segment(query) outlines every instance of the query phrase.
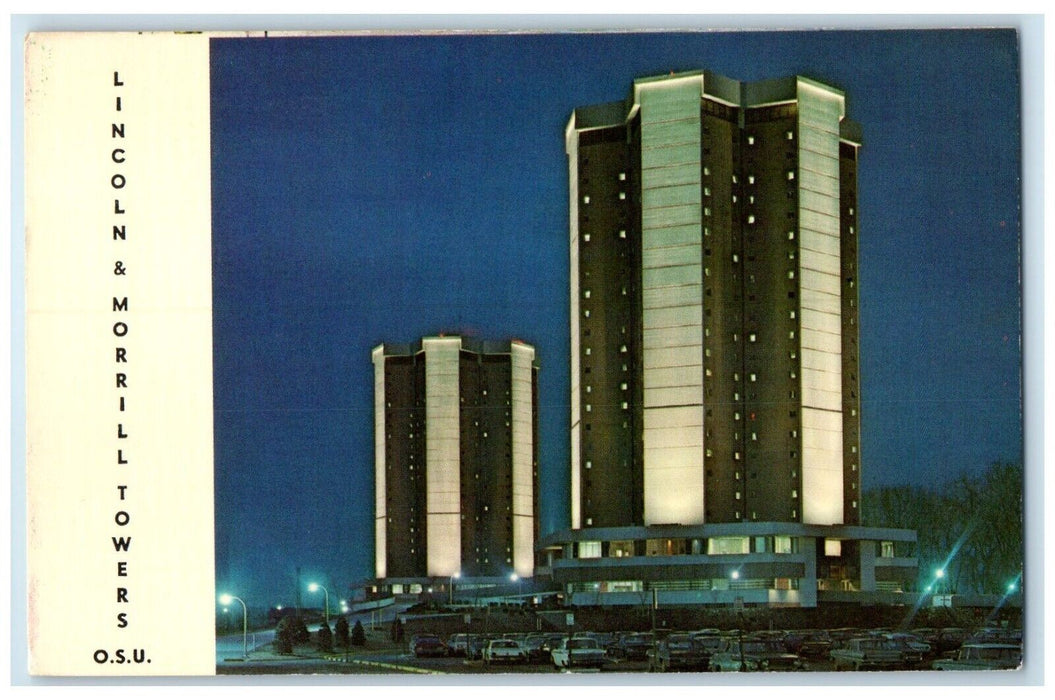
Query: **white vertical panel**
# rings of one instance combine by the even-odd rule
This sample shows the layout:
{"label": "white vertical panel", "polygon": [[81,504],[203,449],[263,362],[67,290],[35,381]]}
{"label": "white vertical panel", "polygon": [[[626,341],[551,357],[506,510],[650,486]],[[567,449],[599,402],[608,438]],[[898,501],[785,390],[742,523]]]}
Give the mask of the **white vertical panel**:
{"label": "white vertical panel", "polygon": [[840,93],[800,79],[798,83],[799,113],[799,157],[800,179],[799,249],[801,369],[803,522],[813,524],[835,524],[843,522],[842,384],[840,275],[839,168],[839,125],[844,106]]}
{"label": "white vertical panel", "polygon": [[580,481],[581,477],[581,421],[580,382],[580,341],[579,261],[578,200],[578,135],[575,129],[574,113],[566,129],[566,149],[569,164],[570,258],[570,297],[571,303],[570,318],[571,370],[570,406],[571,440],[570,469],[571,475],[570,501],[571,528],[576,529],[581,527]]}
{"label": "white vertical panel", "polygon": [[[645,373],[643,382],[646,399],[643,414],[644,471],[644,524],[663,523],[702,524],[704,515],[702,428],[703,421],[702,330],[700,115],[702,75],[675,79],[635,83],[635,98],[640,106],[641,124],[643,297],[646,301],[641,315],[645,345],[642,352],[643,366],[660,371]],[[670,368],[681,367],[682,383],[672,387]],[[676,305],[663,302],[663,309],[648,301],[655,299],[677,299]],[[682,247],[676,254],[664,249],[674,241]]]}
{"label": "white vertical panel", "polygon": [[384,579],[387,575],[386,546],[387,524],[386,491],[386,456],[385,407],[386,403],[385,392],[385,366],[384,345],[372,350],[372,359],[375,370],[375,384],[374,399],[375,421],[375,577]]}
{"label": "white vertical panel", "polygon": [[511,348],[512,379],[511,385],[512,443],[512,471],[513,491],[512,495],[513,523],[513,565],[515,573],[521,577],[533,577],[534,549],[534,494],[533,463],[534,445],[533,422],[533,394],[532,369],[535,352],[531,346],[513,341]]}
{"label": "white vertical panel", "polygon": [[460,450],[459,357],[461,346],[461,338],[425,338],[422,343],[425,352],[426,426],[427,572],[429,576],[451,576],[460,571],[461,527],[460,516]]}

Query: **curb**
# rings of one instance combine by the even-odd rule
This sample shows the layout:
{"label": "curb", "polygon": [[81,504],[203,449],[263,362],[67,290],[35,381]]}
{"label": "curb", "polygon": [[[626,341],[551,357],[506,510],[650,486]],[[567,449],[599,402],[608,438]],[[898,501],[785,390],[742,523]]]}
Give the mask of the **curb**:
{"label": "curb", "polygon": [[357,659],[348,659],[341,656],[325,656],[324,659],[328,661],[342,663],[351,663],[366,666],[371,666],[404,672],[432,675],[448,675],[443,671],[424,669],[416,667],[390,663],[386,662]]}

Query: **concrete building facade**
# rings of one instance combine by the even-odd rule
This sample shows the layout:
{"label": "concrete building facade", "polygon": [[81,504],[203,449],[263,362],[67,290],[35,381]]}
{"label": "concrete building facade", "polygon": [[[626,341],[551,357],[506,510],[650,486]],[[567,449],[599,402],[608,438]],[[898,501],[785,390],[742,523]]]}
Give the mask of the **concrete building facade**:
{"label": "concrete building facade", "polygon": [[538,386],[534,347],[522,342],[484,343],[466,337],[426,337],[413,346],[379,345],[372,352],[375,375],[375,576],[389,584],[417,586],[434,579],[532,577],[537,538],[538,506],[537,434]]}
{"label": "concrete building facade", "polygon": [[821,591],[894,595],[915,573],[915,532],[860,528],[860,418],[857,287],[857,165],[862,129],[846,117],[845,97],[839,89],[799,76],[747,84],[705,70],[635,80],[626,100],[575,109],[564,133],[569,166],[571,343],[571,530],[544,538],[541,563],[574,602],[610,592],[612,604],[650,589],[687,602],[729,602],[733,597],[750,602],[814,606]]}
{"label": "concrete building facade", "polygon": [[576,109],[566,130],[571,190],[572,527],[777,521],[817,524],[858,523],[860,481],[856,263],[856,165],[861,129],[845,118],[845,99],[840,91],[802,77],[744,84],[705,71],[637,80],[627,101]]}

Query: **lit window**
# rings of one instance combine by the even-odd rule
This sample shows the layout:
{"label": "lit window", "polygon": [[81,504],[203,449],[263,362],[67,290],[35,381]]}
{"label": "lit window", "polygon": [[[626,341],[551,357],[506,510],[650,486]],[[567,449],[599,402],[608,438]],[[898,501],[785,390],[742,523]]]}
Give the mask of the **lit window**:
{"label": "lit window", "polygon": [[734,184],[738,183],[738,178],[736,174],[733,174],[732,177],[732,181]]}
{"label": "lit window", "polygon": [[625,200],[626,196],[625,192],[620,192],[619,195],[619,199],[621,200]]}
{"label": "lit window", "polygon": [[591,310],[588,309],[584,310],[584,316],[587,318],[591,317],[590,316],[590,311]]}
{"label": "lit window", "polygon": [[854,215],[855,209],[852,207],[849,208],[849,213],[851,216]]}
{"label": "lit window", "polygon": [[619,180],[621,181],[625,181],[626,179],[626,173],[624,172],[620,172],[619,175]]}
{"label": "lit window", "polygon": [[591,348],[587,347],[585,349],[585,355],[589,356],[590,354],[591,356]]}
{"label": "lit window", "polygon": [[792,489],[791,493],[791,497],[794,498],[798,498],[798,494],[797,489]]}
{"label": "lit window", "polygon": [[703,192],[704,196],[710,196],[711,192],[709,187],[704,187]]}
{"label": "lit window", "polygon": [[740,500],[741,498],[741,493],[740,491],[736,491],[735,494],[735,498],[736,500]]}
{"label": "lit window", "polygon": [[587,526],[592,525],[592,518],[588,518],[590,517],[586,518],[586,524],[589,525]]}
{"label": "lit window", "polygon": [[757,378],[755,373],[751,373],[749,376],[749,378],[751,382],[755,382]]}
{"label": "lit window", "polygon": [[826,538],[824,541],[824,555],[830,557],[837,557],[841,556],[841,541],[837,539]]}
{"label": "lit window", "polygon": [[705,451],[705,456],[708,457],[712,457],[713,455],[713,450],[709,448],[708,447]]}
{"label": "lit window", "polygon": [[584,204],[589,204],[590,202],[590,198],[587,194],[587,196],[584,196],[583,201]]}
{"label": "lit window", "polygon": [[601,558],[601,542],[597,541],[585,541],[578,544],[579,557],[580,559],[593,558]]}
{"label": "lit window", "polygon": [[628,402],[622,402],[621,404],[621,408],[624,410],[628,410]]}
{"label": "lit window", "polygon": [[787,274],[788,278],[789,279],[793,279],[795,278],[795,274],[794,270],[789,270]]}
{"label": "lit window", "polygon": [[750,542],[748,537],[726,536],[728,537],[716,537],[708,538],[707,543],[707,555],[730,554],[749,554]]}
{"label": "lit window", "polygon": [[794,240],[795,236],[795,235],[794,231],[789,231],[787,235],[788,240]]}
{"label": "lit window", "polygon": [[791,181],[795,179],[795,172],[793,171],[788,171],[787,174],[787,178],[790,182]]}
{"label": "lit window", "polygon": [[626,345],[622,345],[620,348],[620,352],[622,353],[626,353],[628,351]]}
{"label": "lit window", "polygon": [[749,342],[756,342],[757,338],[755,333],[751,333],[750,335],[749,333]]}
{"label": "lit window", "polygon": [[703,169],[703,173],[705,176],[709,176],[710,174],[709,166],[708,168],[706,165]]}
{"label": "lit window", "polygon": [[586,404],[586,411],[588,412],[592,412],[592,407],[590,404]]}
{"label": "lit window", "polygon": [[585,464],[585,468],[587,469],[591,469],[592,467],[592,461],[587,460]]}
{"label": "lit window", "polygon": [[894,551],[894,543],[891,541],[881,541],[881,552],[880,556],[886,558],[891,558],[895,556]]}
{"label": "lit window", "polygon": [[796,318],[796,314],[795,310],[791,310],[790,312],[789,310],[789,317],[790,319],[794,319]]}
{"label": "lit window", "polygon": [[755,139],[753,135],[748,135],[747,140],[748,145],[754,145],[755,141]]}
{"label": "lit window", "polygon": [[586,393],[591,393],[592,391],[592,387],[588,385],[586,387]]}
{"label": "lit window", "polygon": [[625,390],[624,391],[628,389],[628,387],[627,383],[623,382],[625,383],[621,383],[621,387],[620,385],[621,390]]}
{"label": "lit window", "polygon": [[792,554],[792,538],[789,536],[775,536],[773,540],[773,552],[779,554]]}
{"label": "lit window", "polygon": [[705,217],[706,216],[711,216],[711,211],[709,207],[705,207],[703,211]]}
{"label": "lit window", "polygon": [[620,230],[619,232],[619,236],[621,239],[625,239],[626,237],[626,231],[624,230]]}
{"label": "lit window", "polygon": [[587,290],[584,290],[584,298],[589,299],[591,296],[591,292],[588,288]]}
{"label": "lit window", "polygon": [[752,441],[757,441],[757,433],[752,431],[751,436]]}
{"label": "lit window", "polygon": [[747,223],[750,224],[754,224],[755,222],[755,216],[750,214],[747,218]]}
{"label": "lit window", "polygon": [[705,376],[709,377],[712,376],[712,372],[710,368],[706,368],[705,371]]}
{"label": "lit window", "polygon": [[794,136],[793,131],[788,131],[786,132],[786,136],[787,140],[793,140]]}
{"label": "lit window", "polygon": [[589,242],[590,240],[590,234],[586,233],[588,234],[584,234],[584,242]]}

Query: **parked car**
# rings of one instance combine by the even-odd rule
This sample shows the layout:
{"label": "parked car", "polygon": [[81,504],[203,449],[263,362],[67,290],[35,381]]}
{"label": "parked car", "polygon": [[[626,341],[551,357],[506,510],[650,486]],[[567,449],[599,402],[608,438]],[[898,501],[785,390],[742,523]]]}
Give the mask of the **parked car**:
{"label": "parked car", "polygon": [[824,659],[828,658],[833,642],[831,635],[825,630],[813,630],[801,634],[798,644],[798,649],[797,653],[802,657],[812,659]]}
{"label": "parked car", "polygon": [[648,659],[648,653],[654,645],[655,637],[652,633],[626,633],[606,647],[606,652],[611,658],[624,659],[631,661],[642,661]]}
{"label": "parked car", "polygon": [[806,670],[806,665],[797,654],[789,652],[780,639],[764,639],[746,638],[744,639],[724,639],[722,648],[710,656],[709,669],[713,671],[789,671]]}
{"label": "parked car", "polygon": [[527,661],[527,655],[518,642],[512,639],[504,638],[499,639],[494,639],[489,642],[483,653],[483,659],[484,663],[497,663],[501,662],[516,663],[522,663]]}
{"label": "parked car", "polygon": [[470,634],[467,639],[465,655],[468,660],[478,660],[483,658],[483,653],[491,637],[483,635]]}
{"label": "parked car", "polygon": [[848,639],[842,646],[831,648],[830,657],[835,663],[835,671],[852,670],[856,671],[867,670],[884,670],[904,668],[905,664],[901,649],[896,642],[881,636],[869,636]]}
{"label": "parked car", "polygon": [[594,638],[568,638],[563,640],[551,650],[551,658],[555,667],[560,668],[569,668],[583,667],[600,669],[605,665],[606,661],[605,651]]}
{"label": "parked car", "polygon": [[536,634],[529,635],[521,645],[525,652],[530,663],[534,663],[547,662],[551,660],[551,650],[558,645],[564,639],[564,635],[548,634]]}
{"label": "parked car", "polygon": [[1022,663],[1022,648],[1018,645],[1012,644],[968,642],[962,645],[957,654],[956,658],[935,660],[932,664],[933,670],[1010,670],[1017,669]]}
{"label": "parked car", "polygon": [[438,636],[433,634],[418,634],[413,637],[411,641],[410,648],[413,654],[418,657],[425,657],[448,656],[448,648]]}
{"label": "parked car", "polygon": [[714,648],[708,645],[705,638],[698,638],[686,633],[674,633],[657,642],[654,648],[648,651],[649,671],[667,672],[672,670],[691,671],[706,671]]}
{"label": "parked car", "polygon": [[914,634],[905,632],[888,632],[881,636],[893,641],[901,651],[903,661],[906,667],[917,667],[922,664],[924,660],[932,656],[932,649],[930,644]]}
{"label": "parked car", "polygon": [[449,654],[453,656],[466,656],[469,636],[467,633],[454,633],[448,638],[447,643]]}

